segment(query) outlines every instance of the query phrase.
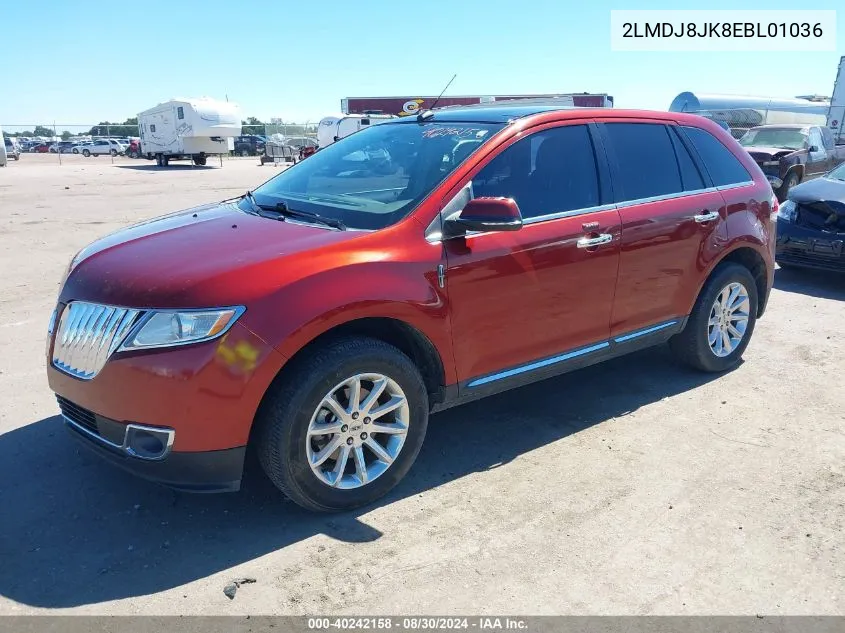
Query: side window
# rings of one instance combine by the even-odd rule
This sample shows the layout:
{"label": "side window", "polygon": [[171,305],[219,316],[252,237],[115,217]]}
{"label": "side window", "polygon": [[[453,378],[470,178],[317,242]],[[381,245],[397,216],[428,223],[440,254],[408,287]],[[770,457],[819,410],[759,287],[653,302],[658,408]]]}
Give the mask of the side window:
{"label": "side window", "polygon": [[177,115],[178,119],[184,119],[184,111],[182,106],[181,106],[177,108]]}
{"label": "side window", "polygon": [[149,129],[150,127],[150,132],[155,133],[156,130],[155,125],[156,124],[150,124]]}
{"label": "side window", "polygon": [[664,124],[644,123],[606,123],[604,127],[609,143],[616,158],[620,183],[614,181],[614,185],[620,185],[622,197],[616,196],[619,201],[649,198],[682,192],[684,188],[682,184],[680,171],[674,148],[667,128]]}
{"label": "side window", "polygon": [[678,164],[680,168],[682,183],[684,191],[693,191],[700,190],[705,188],[705,183],[699,170],[688,150],[675,130],[670,126],[670,134],[673,143]]}
{"label": "side window", "polygon": [[599,206],[599,185],[595,154],[587,125],[572,125],[545,130],[521,139],[500,153],[477,174],[472,183],[473,197],[511,197],[518,203],[524,219],[561,212]]}
{"label": "side window", "polygon": [[715,186],[723,186],[753,181],[752,177],[736,157],[717,139],[708,132],[699,128],[683,126],[683,130],[700,156]]}

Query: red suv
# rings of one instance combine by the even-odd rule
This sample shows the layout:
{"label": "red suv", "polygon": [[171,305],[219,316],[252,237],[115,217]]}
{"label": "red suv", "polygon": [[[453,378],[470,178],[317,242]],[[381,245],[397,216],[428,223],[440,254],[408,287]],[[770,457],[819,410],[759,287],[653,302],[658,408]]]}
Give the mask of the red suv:
{"label": "red suv", "polygon": [[339,510],[365,504],[385,494],[407,473],[418,453],[432,412],[667,341],[681,360],[702,371],[720,372],[738,365],[772,285],[776,201],[761,169],[727,132],[704,118],[683,114],[496,104],[423,113],[366,129],[329,146],[240,198],[196,208],[122,230],[83,249],[70,264],[49,329],[48,374],[68,429],[109,460],[142,476],[188,491],[237,490],[247,449],[254,449],[268,477],[295,502],[315,510]]}

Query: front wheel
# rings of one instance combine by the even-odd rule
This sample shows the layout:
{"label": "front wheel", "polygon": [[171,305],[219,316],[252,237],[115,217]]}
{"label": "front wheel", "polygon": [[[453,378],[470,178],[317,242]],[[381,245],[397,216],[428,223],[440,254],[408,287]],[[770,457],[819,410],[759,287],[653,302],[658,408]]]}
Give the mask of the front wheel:
{"label": "front wheel", "polygon": [[113,157],[117,156],[118,153],[117,150],[113,149],[110,150],[110,155]]}
{"label": "front wheel", "polygon": [[670,347],[681,361],[700,371],[715,372],[727,371],[738,365],[753,333],[758,307],[758,296],[755,280],[748,269],[736,263],[725,263],[718,266],[705,284],[695,304],[683,331],[670,339]]}
{"label": "front wheel", "polygon": [[75,154],[79,154],[79,150],[75,148],[73,150],[72,148],[72,153]]}
{"label": "front wheel", "polygon": [[404,477],[416,458],[426,433],[428,414],[428,398],[420,373],[411,360],[395,347],[370,337],[339,340],[320,346],[285,370],[285,375],[272,386],[257,416],[257,450],[262,467],[272,482],[297,504],[314,511],[341,511],[367,504],[385,495]]}

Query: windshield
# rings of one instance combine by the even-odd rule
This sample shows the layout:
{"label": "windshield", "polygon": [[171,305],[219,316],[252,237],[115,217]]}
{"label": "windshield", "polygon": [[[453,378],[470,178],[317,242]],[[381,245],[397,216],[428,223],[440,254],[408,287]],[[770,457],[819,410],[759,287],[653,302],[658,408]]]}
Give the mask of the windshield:
{"label": "windshield", "polygon": [[[449,174],[505,124],[427,122],[422,123],[384,124],[364,129],[330,145],[285,171],[255,190],[253,194],[258,204],[272,206],[282,201],[289,209],[309,212],[340,221],[347,227],[353,229],[375,230],[390,226],[407,215]],[[245,201],[240,204],[247,211],[249,203]]]}
{"label": "windshield", "polygon": [[830,179],[841,180],[845,181],[845,163],[843,163],[828,173],[826,177]]}
{"label": "windshield", "polygon": [[764,128],[747,132],[739,141],[742,146],[749,147],[771,147],[796,150],[803,149],[806,145],[808,137],[806,130],[790,128]]}

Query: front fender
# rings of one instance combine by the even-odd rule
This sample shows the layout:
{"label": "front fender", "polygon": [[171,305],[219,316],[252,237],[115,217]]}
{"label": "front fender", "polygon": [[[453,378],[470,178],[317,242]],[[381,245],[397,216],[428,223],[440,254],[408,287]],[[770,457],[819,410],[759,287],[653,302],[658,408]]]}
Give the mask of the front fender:
{"label": "front fender", "polygon": [[419,331],[429,339],[442,358],[447,385],[455,381],[449,317],[445,292],[438,287],[437,278],[438,257],[429,261],[405,261],[361,262],[325,270],[290,284],[248,308],[243,317],[246,325],[285,357],[290,358],[314,339],[334,328],[354,320],[369,318],[390,318],[403,322]]}

